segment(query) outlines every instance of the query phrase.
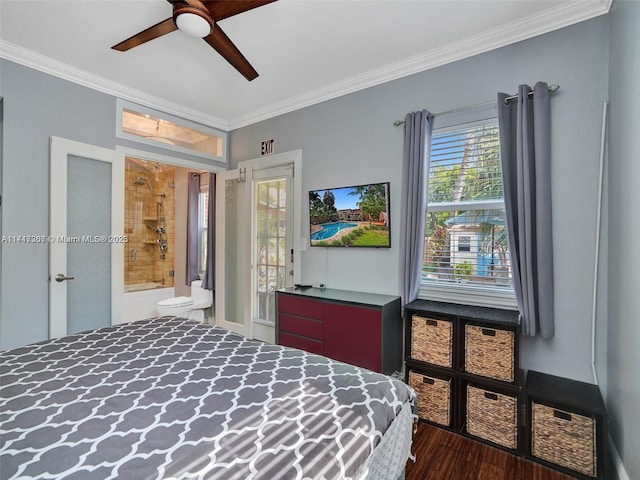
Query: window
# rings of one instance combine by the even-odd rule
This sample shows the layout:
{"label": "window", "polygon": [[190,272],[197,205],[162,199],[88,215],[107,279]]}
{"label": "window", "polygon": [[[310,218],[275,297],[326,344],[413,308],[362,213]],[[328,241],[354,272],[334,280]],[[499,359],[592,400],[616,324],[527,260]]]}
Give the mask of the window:
{"label": "window", "polygon": [[458,236],[457,240],[458,250],[460,252],[471,252],[471,236],[464,236],[460,235],[462,236]]}
{"label": "window", "polygon": [[425,235],[425,247],[420,297],[438,300],[480,305],[510,307],[515,306],[509,250],[506,230],[497,121],[495,117],[488,120],[439,129],[432,132],[431,161],[429,170],[428,199]]}
{"label": "window", "polygon": [[208,220],[208,208],[209,186],[208,184],[206,185],[201,185],[201,190],[199,195],[198,204],[199,209],[198,218],[198,257],[199,259],[198,266],[200,274],[203,275],[206,267],[206,263]]}
{"label": "window", "polygon": [[227,134],[222,131],[178,117],[119,99],[116,104],[118,113],[116,133],[117,137],[165,149],[226,163],[226,150]]}

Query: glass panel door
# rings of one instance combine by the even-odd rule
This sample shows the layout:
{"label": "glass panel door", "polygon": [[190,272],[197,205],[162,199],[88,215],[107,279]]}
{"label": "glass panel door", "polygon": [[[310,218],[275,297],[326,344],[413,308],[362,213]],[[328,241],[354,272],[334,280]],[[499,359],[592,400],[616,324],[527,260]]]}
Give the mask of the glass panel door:
{"label": "glass panel door", "polygon": [[293,283],[293,265],[292,202],[291,189],[293,178],[293,167],[290,163],[253,171],[254,194],[253,201],[252,259],[253,263],[252,276],[253,295],[252,304],[252,337],[270,343],[275,343],[275,293],[277,289],[289,286]]}
{"label": "glass panel door", "polygon": [[255,294],[256,318],[271,323],[275,323],[275,290],[285,287],[287,276],[287,266],[291,271],[290,264],[291,253],[287,248],[287,182],[285,178],[256,182],[255,208],[256,220],[255,262],[256,266],[256,290]]}
{"label": "glass panel door", "polygon": [[247,321],[250,296],[248,272],[249,264],[248,246],[249,217],[246,213],[248,203],[246,198],[247,190],[245,180],[241,178],[238,170],[231,170],[217,174],[216,203],[217,232],[216,239],[216,290],[215,294],[216,324],[243,335],[249,336],[249,326]]}
{"label": "glass panel door", "polygon": [[110,163],[69,154],[67,164],[67,233],[69,240],[67,244],[67,266],[66,273],[75,279],[67,283],[67,333],[72,334],[91,329],[111,325],[111,244],[109,240],[111,233],[111,187],[112,167]]}

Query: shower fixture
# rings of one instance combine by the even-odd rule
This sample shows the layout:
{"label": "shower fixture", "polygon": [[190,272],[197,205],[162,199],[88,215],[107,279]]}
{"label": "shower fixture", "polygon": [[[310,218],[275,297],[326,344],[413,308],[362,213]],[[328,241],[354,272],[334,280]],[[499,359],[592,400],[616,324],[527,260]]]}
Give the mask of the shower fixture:
{"label": "shower fixture", "polygon": [[146,183],[149,187],[150,188],[153,195],[162,197],[162,198],[166,197],[166,193],[155,193],[148,178],[139,176],[134,182],[135,184],[139,185],[143,185]]}

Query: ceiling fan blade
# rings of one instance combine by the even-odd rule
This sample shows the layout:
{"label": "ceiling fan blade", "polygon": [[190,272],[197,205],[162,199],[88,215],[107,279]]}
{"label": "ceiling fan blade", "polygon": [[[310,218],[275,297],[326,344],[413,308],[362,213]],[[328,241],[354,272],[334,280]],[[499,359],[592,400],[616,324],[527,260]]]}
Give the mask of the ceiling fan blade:
{"label": "ceiling fan blade", "polygon": [[111,47],[113,49],[123,52],[159,37],[178,29],[171,17],[165,20]]}
{"label": "ceiling fan blade", "polygon": [[233,1],[217,0],[203,0],[202,2],[210,13],[212,18],[216,22],[249,10],[277,1],[278,0],[237,0]]}
{"label": "ceiling fan blade", "polygon": [[[258,77],[258,73],[218,25],[216,25],[210,35],[203,39],[212,47],[249,81],[250,81]],[[227,2],[231,4],[236,2]]]}

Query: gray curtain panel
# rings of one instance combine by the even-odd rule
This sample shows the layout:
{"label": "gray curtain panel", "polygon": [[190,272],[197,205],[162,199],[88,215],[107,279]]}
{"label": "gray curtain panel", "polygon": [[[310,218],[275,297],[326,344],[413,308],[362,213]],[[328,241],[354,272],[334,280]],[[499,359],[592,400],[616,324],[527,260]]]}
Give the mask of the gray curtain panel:
{"label": "gray curtain panel", "polygon": [[426,110],[406,114],[405,122],[403,164],[402,237],[401,241],[402,249],[401,261],[402,265],[401,277],[403,302],[406,304],[416,299],[419,289],[421,277],[425,236],[426,204],[426,194],[428,186],[429,157],[433,124],[431,114]]}
{"label": "gray curtain panel", "polygon": [[202,285],[204,289],[213,290],[215,283],[214,279],[215,273],[215,218],[216,176],[214,173],[209,173],[209,195],[208,199],[207,236],[206,266]]}
{"label": "gray curtain panel", "polygon": [[198,251],[198,213],[200,186],[200,178],[199,174],[193,172],[189,172],[188,177],[188,194],[187,217],[187,240],[186,263],[186,270],[185,281],[186,285],[190,285],[193,280],[199,280]]}
{"label": "gray curtain panel", "polygon": [[[513,283],[521,319],[521,330],[524,335],[551,338],[554,334],[554,300],[551,195],[550,98],[547,84],[539,81],[533,89],[525,84],[518,87],[518,98],[505,103],[508,94],[498,93],[498,113],[506,219],[513,274]],[[528,95],[533,90],[533,96]]]}

